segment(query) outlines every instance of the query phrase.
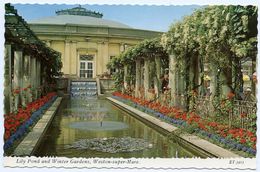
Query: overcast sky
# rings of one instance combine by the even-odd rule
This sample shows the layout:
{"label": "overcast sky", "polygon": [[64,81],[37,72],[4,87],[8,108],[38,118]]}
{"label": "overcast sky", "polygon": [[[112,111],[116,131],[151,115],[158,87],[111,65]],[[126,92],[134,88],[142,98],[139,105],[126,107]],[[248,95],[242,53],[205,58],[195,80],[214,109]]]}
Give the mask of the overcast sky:
{"label": "overcast sky", "polygon": [[[155,6],[119,5],[81,5],[85,8],[103,13],[103,18],[120,22],[130,26],[134,28],[150,30],[161,31],[167,31],[169,27],[172,23],[182,19],[184,16],[192,14],[193,11],[198,8],[201,8],[201,6],[194,5],[180,6]],[[19,14],[27,21],[28,21],[48,16],[52,16],[56,15],[55,11],[63,9],[72,8],[78,6],[78,4],[74,5],[52,5],[48,4],[44,5],[17,4],[13,4],[17,10]]]}

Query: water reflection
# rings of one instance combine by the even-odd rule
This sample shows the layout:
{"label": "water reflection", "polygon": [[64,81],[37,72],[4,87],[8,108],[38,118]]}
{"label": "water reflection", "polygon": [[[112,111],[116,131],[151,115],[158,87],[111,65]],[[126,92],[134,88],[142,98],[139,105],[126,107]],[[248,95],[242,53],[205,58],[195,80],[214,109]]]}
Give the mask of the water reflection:
{"label": "water reflection", "polygon": [[[145,125],[133,117],[127,114],[115,107],[105,100],[92,99],[88,100],[77,99],[72,99],[64,100],[48,131],[35,155],[38,156],[54,156],[77,157],[122,157],[126,158],[135,157],[160,157],[164,158],[177,157],[193,157],[193,154],[155,130]],[[151,148],[132,152],[120,152],[112,153],[93,150],[66,149],[67,146],[73,144],[73,143],[83,139],[108,138],[123,138],[126,137],[145,139],[149,144],[153,145]],[[127,126],[121,129],[113,130],[108,130],[104,129],[96,130],[87,129],[88,127],[83,125],[85,123],[96,122],[100,122],[101,120],[103,124],[111,122],[123,124]],[[81,123],[85,129],[75,127],[71,127],[71,125],[76,123]]]}

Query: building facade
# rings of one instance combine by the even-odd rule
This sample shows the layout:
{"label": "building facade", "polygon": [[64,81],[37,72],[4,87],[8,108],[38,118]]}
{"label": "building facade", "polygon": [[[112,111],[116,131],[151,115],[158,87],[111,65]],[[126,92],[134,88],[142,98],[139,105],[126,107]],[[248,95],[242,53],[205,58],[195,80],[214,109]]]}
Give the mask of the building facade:
{"label": "building facade", "polygon": [[30,22],[30,27],[40,39],[44,41],[48,46],[61,53],[62,61],[63,65],[61,70],[66,78],[95,78],[111,72],[107,69],[106,65],[110,59],[118,55],[128,47],[135,45],[143,40],[160,36],[160,32],[136,29],[121,23],[109,20],[103,19],[103,14],[88,10],[80,6],[70,9],[62,10],[56,12],[56,16],[49,17],[36,20]]}

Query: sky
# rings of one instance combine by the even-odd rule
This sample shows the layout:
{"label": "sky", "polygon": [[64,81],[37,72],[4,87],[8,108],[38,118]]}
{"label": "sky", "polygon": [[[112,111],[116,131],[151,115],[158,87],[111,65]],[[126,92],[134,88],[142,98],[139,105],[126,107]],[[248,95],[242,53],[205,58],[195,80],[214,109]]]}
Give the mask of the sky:
{"label": "sky", "polygon": [[[203,7],[198,5],[174,6],[165,6],[131,5],[81,5],[82,7],[99,12],[103,13],[103,18],[106,19],[112,20],[123,23],[130,26],[134,28],[141,29],[159,31],[166,32],[169,28],[171,24],[182,19],[183,17],[191,14],[194,10]],[[17,10],[19,15],[21,15],[27,22],[44,17],[56,15],[54,11],[76,7],[78,6],[78,4],[72,5],[67,5],[47,4],[43,5],[37,4],[12,4]]]}

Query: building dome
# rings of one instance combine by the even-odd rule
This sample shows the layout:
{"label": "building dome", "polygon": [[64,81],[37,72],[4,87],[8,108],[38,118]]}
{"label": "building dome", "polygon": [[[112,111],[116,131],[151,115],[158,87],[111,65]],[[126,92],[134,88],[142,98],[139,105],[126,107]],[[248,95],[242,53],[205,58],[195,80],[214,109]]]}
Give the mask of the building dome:
{"label": "building dome", "polygon": [[56,16],[47,17],[35,20],[33,20],[29,23],[34,24],[44,24],[63,25],[75,25],[94,26],[102,27],[115,28],[132,28],[129,26],[115,21],[104,19],[102,19],[103,15],[103,14],[96,12],[88,10],[80,6],[70,9],[56,11]]}

